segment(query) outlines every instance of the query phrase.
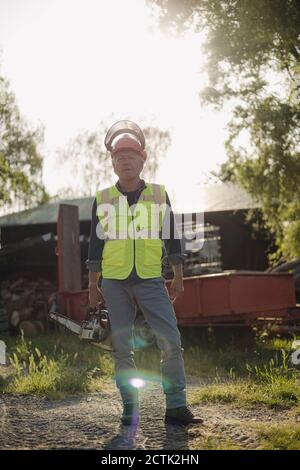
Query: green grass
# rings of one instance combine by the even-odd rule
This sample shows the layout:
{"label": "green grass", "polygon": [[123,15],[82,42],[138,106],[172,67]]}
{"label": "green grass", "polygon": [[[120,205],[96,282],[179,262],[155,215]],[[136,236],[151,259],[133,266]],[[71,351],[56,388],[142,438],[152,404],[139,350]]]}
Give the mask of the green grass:
{"label": "green grass", "polygon": [[223,346],[211,345],[204,347],[185,345],[184,355],[185,359],[186,370],[189,374],[213,379],[220,376],[233,378],[236,377],[247,377],[249,374],[249,367],[262,369],[272,361],[278,361],[278,356],[286,362],[288,362],[292,347],[293,340],[281,339],[276,338],[268,341],[257,341],[251,346],[239,346],[227,344]]}
{"label": "green grass", "polygon": [[[187,341],[184,346],[184,358],[186,373],[206,380],[207,385],[195,388],[188,387],[189,401],[190,405],[204,403],[218,403],[233,404],[239,407],[247,407],[266,406],[275,409],[290,409],[290,419],[300,414],[300,367],[293,366],[290,360],[293,340],[286,340],[277,338],[270,340],[264,338],[249,346],[239,346],[232,344],[221,346],[212,341],[209,345],[192,346]],[[5,337],[10,365],[8,368],[2,368],[0,374],[0,393],[19,394],[32,394],[58,400],[71,395],[78,395],[101,391],[107,387],[114,375],[114,366],[111,354],[87,343],[81,342],[78,338],[67,332],[53,332],[30,340],[23,337]],[[300,449],[300,425],[294,421],[287,423],[260,425],[250,423],[252,432],[256,434],[260,449],[285,449],[289,450]],[[160,376],[160,352],[156,347],[135,351],[135,360],[139,373],[145,373],[145,377],[157,380]],[[236,443],[231,438],[216,432],[213,436],[195,435],[191,441],[193,449],[218,450],[241,450],[243,444]]]}
{"label": "green grass", "polygon": [[[290,423],[278,424],[258,425],[251,424],[251,432],[257,439],[258,444],[255,444],[255,450],[300,450],[300,424]],[[212,436],[203,435],[195,436],[190,444],[192,450],[242,450],[245,448],[242,444],[234,442],[232,438],[217,433]]]}
{"label": "green grass", "polygon": [[16,340],[12,338],[6,338],[10,366],[8,374],[0,379],[0,392],[15,394],[35,394],[39,396],[46,396],[53,399],[57,399],[70,395],[77,395],[89,392],[94,392],[102,389],[107,381],[113,374],[113,361],[109,355],[90,345],[81,343],[78,339],[70,335],[57,333],[45,335],[35,339],[29,340],[22,336]]}
{"label": "green grass", "polygon": [[242,450],[241,446],[235,443],[229,438],[225,438],[219,435],[217,436],[200,436],[193,439],[190,445],[190,450]]}
{"label": "green grass", "polygon": [[289,423],[291,424],[286,424],[262,426],[258,427],[258,433],[260,440],[260,444],[259,448],[265,450],[300,450],[300,424]]}
{"label": "green grass", "polygon": [[260,384],[256,384],[249,380],[238,380],[230,383],[218,384],[209,385],[198,390],[190,393],[190,404],[209,403],[234,403],[239,406],[266,405],[271,408],[284,409],[292,408],[300,403],[300,382],[289,380],[276,381],[272,385]]}
{"label": "green grass", "polygon": [[300,380],[299,371],[290,365],[289,356],[283,348],[280,352],[276,352],[274,357],[270,359],[268,363],[255,365],[245,362],[245,371],[247,371],[247,376],[238,376],[231,371],[226,380],[216,376],[214,383],[205,387],[200,388],[192,393],[191,401],[194,405],[203,402],[213,402],[234,403],[240,406],[251,405],[266,405],[273,408],[290,408],[295,407],[300,404]]}
{"label": "green grass", "polygon": [[[272,407],[300,409],[300,397],[299,368],[291,367],[290,358],[292,340],[277,339],[271,340],[261,340],[250,346],[238,346],[230,344],[219,347],[213,340],[207,345],[192,346],[185,340],[184,349],[184,358],[186,374],[206,379],[208,385],[192,391],[191,403],[211,402],[235,403],[241,405],[263,404]],[[114,366],[111,354],[89,344],[82,342],[76,337],[66,332],[46,334],[30,340],[23,337],[16,338],[7,336],[5,340],[11,365],[5,376],[0,374],[0,393],[25,394],[34,394],[54,398],[100,391],[114,375]],[[150,378],[160,379],[160,352],[156,347],[135,351],[135,360],[138,370]]]}

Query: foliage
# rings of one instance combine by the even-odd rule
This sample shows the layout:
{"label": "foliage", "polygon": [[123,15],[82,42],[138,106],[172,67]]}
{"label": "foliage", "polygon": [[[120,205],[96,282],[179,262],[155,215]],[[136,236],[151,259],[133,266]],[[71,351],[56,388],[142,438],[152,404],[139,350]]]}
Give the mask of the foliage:
{"label": "foliage", "polygon": [[282,257],[289,259],[300,256],[300,170],[300,8],[299,0],[187,0],[183,2],[176,0],[148,0],[152,4],[159,8],[158,16],[163,27],[173,33],[182,33],[188,28],[193,28],[202,33],[205,38],[203,49],[206,60],[207,86],[201,93],[202,100],[207,104],[212,104],[218,109],[226,105],[233,109],[232,118],[228,125],[228,138],[226,145],[228,160],[215,175],[219,176],[222,181],[233,181],[242,185],[261,204],[264,224],[271,232],[277,243],[278,251],[271,259]]}
{"label": "foliage", "polygon": [[[59,150],[58,155],[58,161],[60,165],[68,164],[71,174],[74,176],[72,186],[63,188],[58,192],[57,197],[68,197],[93,196],[99,188],[99,181],[102,186],[112,184],[113,172],[110,155],[106,150],[104,146],[104,138],[107,131],[106,123],[102,121],[96,131],[84,131],[69,142],[66,148]],[[148,157],[143,170],[142,175],[145,179],[150,178],[154,178],[158,167],[158,162],[164,155],[171,141],[170,136],[168,131],[164,131],[152,126],[148,126],[143,129],[146,140],[146,148]],[[76,177],[80,174],[80,178]]]}
{"label": "foliage", "polygon": [[28,208],[48,201],[49,197],[44,187],[42,180],[42,170],[43,158],[39,150],[39,147],[43,139],[43,130],[40,128],[32,129],[21,115],[14,95],[10,88],[8,81],[0,75],[0,209],[5,210],[12,208]]}

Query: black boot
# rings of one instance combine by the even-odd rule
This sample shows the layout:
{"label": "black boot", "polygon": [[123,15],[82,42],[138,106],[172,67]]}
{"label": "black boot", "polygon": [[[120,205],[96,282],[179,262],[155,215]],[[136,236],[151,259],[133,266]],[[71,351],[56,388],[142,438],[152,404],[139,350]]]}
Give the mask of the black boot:
{"label": "black boot", "polygon": [[139,421],[139,408],[138,404],[134,403],[125,403],[123,406],[123,413],[121,419],[122,424],[125,425],[133,425],[138,423]]}
{"label": "black boot", "polygon": [[165,422],[171,424],[180,424],[184,425],[193,424],[200,424],[204,422],[203,418],[194,415],[191,410],[188,406],[181,406],[183,407],[171,408],[167,409],[166,411],[165,418]]}

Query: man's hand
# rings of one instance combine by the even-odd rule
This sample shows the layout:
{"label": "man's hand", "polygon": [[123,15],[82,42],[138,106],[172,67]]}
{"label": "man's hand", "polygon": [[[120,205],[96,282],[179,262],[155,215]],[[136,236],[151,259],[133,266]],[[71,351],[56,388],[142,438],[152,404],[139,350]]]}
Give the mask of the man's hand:
{"label": "man's hand", "polygon": [[183,269],[182,264],[176,264],[178,265],[173,265],[172,268],[174,273],[174,277],[171,283],[170,288],[170,293],[169,297],[172,302],[177,298],[181,296],[184,291],[183,278]]}
{"label": "man's hand", "polygon": [[89,286],[88,284],[89,290],[89,300],[90,306],[94,309],[97,305],[99,302],[103,302],[104,301],[104,297],[99,286],[99,281],[101,274],[101,272],[95,272],[89,271]]}
{"label": "man's hand", "polygon": [[97,284],[89,284],[89,302],[91,307],[94,308],[96,307],[99,302],[103,302],[104,298],[101,292],[97,286]]}
{"label": "man's hand", "polygon": [[170,297],[171,301],[172,301],[176,300],[174,299],[180,297],[184,291],[184,288],[183,281],[182,277],[174,277],[171,283],[170,288]]}

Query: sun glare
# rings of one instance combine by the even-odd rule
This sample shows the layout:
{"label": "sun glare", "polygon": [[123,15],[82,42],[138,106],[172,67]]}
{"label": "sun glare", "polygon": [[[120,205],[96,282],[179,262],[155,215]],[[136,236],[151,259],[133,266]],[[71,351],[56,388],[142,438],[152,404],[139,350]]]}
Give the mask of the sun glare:
{"label": "sun glare", "polygon": [[2,50],[2,70],[9,80],[17,98],[21,111],[32,124],[42,123],[45,127],[44,166],[44,181],[49,192],[53,194],[61,187],[72,183],[72,178],[58,168],[55,158],[56,149],[65,145],[83,129],[95,130],[102,119],[110,126],[114,120],[131,119],[142,125],[153,125],[171,131],[172,144],[159,166],[156,181],[165,184],[177,210],[196,205],[198,186],[204,175],[225,157],[223,145],[225,117],[200,108],[199,93],[206,77],[202,71],[201,36],[191,31],[180,37],[170,37],[159,30],[149,9],[142,0],[25,0],[3,0],[0,5],[0,46]]}

